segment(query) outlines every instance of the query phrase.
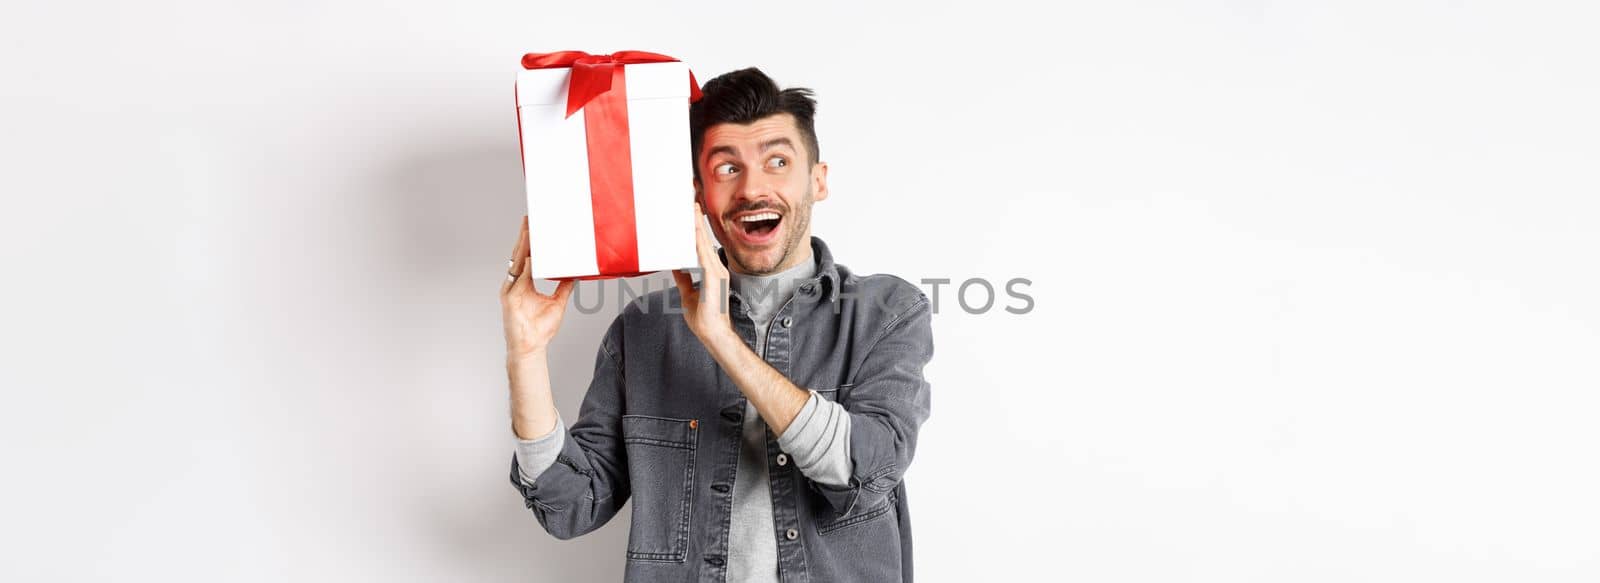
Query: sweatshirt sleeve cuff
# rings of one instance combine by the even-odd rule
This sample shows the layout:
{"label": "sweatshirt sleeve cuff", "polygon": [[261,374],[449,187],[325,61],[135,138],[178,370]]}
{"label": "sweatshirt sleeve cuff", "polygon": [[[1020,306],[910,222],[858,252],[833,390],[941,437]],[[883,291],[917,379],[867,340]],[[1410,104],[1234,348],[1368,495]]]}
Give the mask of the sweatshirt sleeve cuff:
{"label": "sweatshirt sleeve cuff", "polygon": [[516,456],[524,482],[530,486],[537,477],[554,464],[563,447],[566,429],[558,412],[555,426],[552,431],[543,436],[530,440],[521,439],[513,435]]}
{"label": "sweatshirt sleeve cuff", "polygon": [[809,478],[820,483],[842,486],[849,483],[849,476],[853,466],[849,453],[850,430],[850,417],[841,404],[824,399],[813,390],[811,396],[782,435],[778,439],[779,447],[793,458],[798,469]]}

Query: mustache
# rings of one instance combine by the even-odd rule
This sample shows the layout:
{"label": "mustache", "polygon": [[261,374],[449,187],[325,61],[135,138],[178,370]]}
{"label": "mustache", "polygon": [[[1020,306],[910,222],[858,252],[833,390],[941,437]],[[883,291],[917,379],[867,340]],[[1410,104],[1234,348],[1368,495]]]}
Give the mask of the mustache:
{"label": "mustache", "polygon": [[741,205],[731,208],[725,212],[724,219],[730,219],[735,215],[742,213],[753,211],[772,210],[786,216],[788,216],[787,207],[768,201],[759,201]]}

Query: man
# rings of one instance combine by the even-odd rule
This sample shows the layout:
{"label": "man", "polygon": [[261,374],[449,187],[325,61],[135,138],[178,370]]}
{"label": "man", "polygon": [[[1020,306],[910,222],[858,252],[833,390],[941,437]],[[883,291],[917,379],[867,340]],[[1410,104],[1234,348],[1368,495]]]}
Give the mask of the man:
{"label": "man", "polygon": [[888,275],[858,275],[834,261],[827,246],[809,233],[812,204],[828,197],[827,165],[819,161],[810,90],[782,89],[754,67],[706,82],[703,99],[690,107],[700,285],[684,272],[673,272],[677,288],[652,292],[627,305],[606,331],[596,358],[595,372],[577,419],[569,429],[555,410],[545,352],[557,331],[574,284],[564,281],[549,295],[536,292],[524,267],[529,258],[525,220],[501,291],[515,444],[510,479],[544,528],[559,539],[582,535],[604,525],[631,496],[633,504],[625,577],[629,582],[883,582],[912,580],[908,506],[902,477],[912,461],[918,430],[930,413],[929,387],[922,370],[932,356],[931,311],[926,295],[904,280]]}

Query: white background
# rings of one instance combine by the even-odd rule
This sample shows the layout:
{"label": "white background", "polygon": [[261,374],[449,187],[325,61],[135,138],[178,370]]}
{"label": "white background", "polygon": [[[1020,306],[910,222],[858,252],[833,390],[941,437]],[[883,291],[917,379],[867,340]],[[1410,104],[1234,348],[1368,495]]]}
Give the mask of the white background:
{"label": "white background", "polygon": [[[1600,397],[1600,233],[1600,75],[1596,12],[1585,2],[1097,2],[1047,8],[1031,3],[595,5],[591,12],[534,2],[22,2],[0,15],[0,242],[5,282],[0,311],[0,527],[4,581],[599,581],[620,579],[628,511],[593,535],[564,543],[544,534],[507,480],[511,454],[497,288],[523,207],[512,100],[512,78],[523,51],[649,49],[686,59],[702,80],[747,65],[818,92],[822,157],[832,164],[832,198],[816,206],[815,230],[852,269],[919,278],[1031,278],[1032,313],[965,314],[944,289],[936,330],[932,413],[908,478],[920,581],[1593,581],[1600,578]],[[592,317],[571,312],[555,355],[562,414],[574,418],[612,304]]]}

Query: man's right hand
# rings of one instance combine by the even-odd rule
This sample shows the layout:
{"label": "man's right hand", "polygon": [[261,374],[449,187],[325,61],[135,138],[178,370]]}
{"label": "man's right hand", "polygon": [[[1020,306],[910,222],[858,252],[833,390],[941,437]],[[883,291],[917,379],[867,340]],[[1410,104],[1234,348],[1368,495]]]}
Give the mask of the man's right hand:
{"label": "man's right hand", "polygon": [[506,279],[502,284],[500,293],[503,315],[508,360],[515,362],[531,357],[541,357],[559,329],[570,296],[576,284],[575,280],[561,281],[552,294],[541,294],[534,286],[528,268],[530,255],[528,217],[524,215],[519,235],[512,253]]}

